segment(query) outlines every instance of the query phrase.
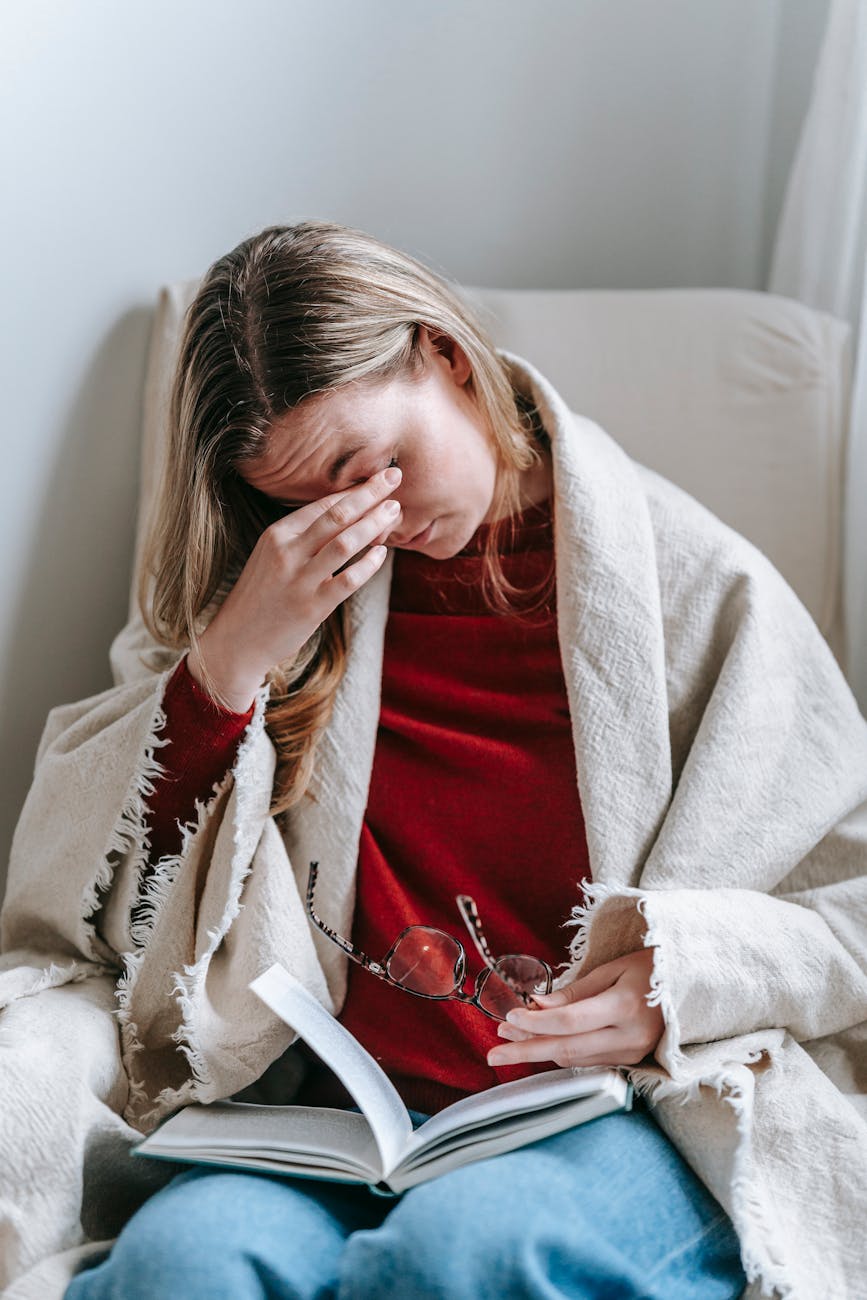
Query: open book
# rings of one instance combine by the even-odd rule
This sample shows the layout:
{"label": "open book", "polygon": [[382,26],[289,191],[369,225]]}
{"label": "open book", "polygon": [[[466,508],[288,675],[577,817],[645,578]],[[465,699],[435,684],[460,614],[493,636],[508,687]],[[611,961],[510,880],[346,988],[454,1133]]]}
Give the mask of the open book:
{"label": "open book", "polygon": [[250,984],[254,992],[305,1040],[342,1081],[362,1112],[303,1106],[268,1106],[230,1101],[188,1106],[167,1120],[135,1149],[135,1153],[169,1160],[211,1163],[288,1175],[366,1184],[385,1194],[395,1194],[467,1163],[511,1150],[605,1114],[632,1107],[632,1086],[617,1069],[556,1068],[530,1077],[501,1084],[453,1103],[413,1130],[410,1115],[391,1081],[361,1044],[278,963]]}

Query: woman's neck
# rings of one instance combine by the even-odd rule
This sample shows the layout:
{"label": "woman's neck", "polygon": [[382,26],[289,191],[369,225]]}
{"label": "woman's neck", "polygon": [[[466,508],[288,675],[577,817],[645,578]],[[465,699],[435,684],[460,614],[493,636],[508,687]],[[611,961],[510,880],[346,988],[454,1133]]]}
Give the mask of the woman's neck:
{"label": "woman's neck", "polygon": [[545,501],[553,494],[553,471],[550,447],[540,448],[540,460],[523,473],[520,480],[520,510]]}

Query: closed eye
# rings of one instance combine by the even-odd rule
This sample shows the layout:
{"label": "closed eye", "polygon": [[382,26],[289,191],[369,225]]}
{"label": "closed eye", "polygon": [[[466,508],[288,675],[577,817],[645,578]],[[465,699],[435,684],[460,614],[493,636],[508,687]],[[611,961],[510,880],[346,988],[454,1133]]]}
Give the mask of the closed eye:
{"label": "closed eye", "polygon": [[[281,506],[288,510],[292,510],[297,509],[304,505],[310,503],[279,500]],[[356,486],[366,482],[371,475],[367,475],[353,480],[349,486]],[[392,456],[388,462],[386,468],[397,467],[399,463],[397,456]]]}
{"label": "closed eye", "polygon": [[[350,486],[356,486],[366,482],[371,475],[357,478],[353,480]],[[397,457],[392,456],[389,460],[385,468],[396,467],[399,463]]]}

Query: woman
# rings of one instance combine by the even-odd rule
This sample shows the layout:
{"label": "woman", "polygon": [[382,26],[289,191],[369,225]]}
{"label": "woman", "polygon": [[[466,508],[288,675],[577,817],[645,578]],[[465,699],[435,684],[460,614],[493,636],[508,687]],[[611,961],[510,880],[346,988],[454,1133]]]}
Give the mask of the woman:
{"label": "woman", "polygon": [[[532,366],[495,350],[453,292],[417,262],[355,231],[309,222],[262,232],[211,268],[189,313],[174,391],[168,464],[140,591],[143,615],[112,648],[118,687],[50,718],[19,844],[54,789],[98,773],[99,805],[60,891],[46,889],[39,917],[19,871],[6,908],[6,946],[76,952],[53,983],[117,965],[128,1119],[144,1130],[188,1099],[213,1100],[256,1085],[277,1100],[346,1101],[246,989],[251,977],[281,959],[377,1054],[419,1119],[464,1093],[553,1064],[623,1065],[653,1102],[439,1178],[385,1207],[365,1191],[215,1172],[180,1174],[132,1217],[109,1257],[75,1278],[69,1297],[161,1294],[740,1295],[747,1278],[791,1296],[859,1276],[852,1204],[816,1172],[802,1118],[806,1099],[826,1125],[850,1138],[852,1185],[865,1179],[862,1123],[838,1090],[852,1074],[866,994],[863,933],[845,920],[863,897],[864,840],[844,821],[867,791],[866,730],[832,657],[800,604],[759,553],[667,482],[631,463],[597,427],[572,415]],[[564,966],[555,991],[498,1023],[460,1000],[420,1000],[376,978],[308,924],[301,900],[310,860],[321,862],[317,911],[376,959],[409,923],[454,931],[454,894],[472,892],[498,947]],[[817,1188],[821,1245],[804,1230],[802,1190]],[[567,954],[563,924],[580,926]],[[54,881],[47,849],[39,868]]]}

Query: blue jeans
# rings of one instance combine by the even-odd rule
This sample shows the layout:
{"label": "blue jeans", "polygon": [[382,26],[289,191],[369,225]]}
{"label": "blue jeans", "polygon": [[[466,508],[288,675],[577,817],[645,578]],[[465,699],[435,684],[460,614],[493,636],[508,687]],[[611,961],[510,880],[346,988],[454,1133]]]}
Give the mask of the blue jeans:
{"label": "blue jeans", "polygon": [[[729,1300],[740,1296],[746,1284],[732,1223],[659,1128],[638,1097],[633,1111],[608,1115],[506,1154],[473,1163],[413,1188],[397,1199],[375,1196],[366,1187],[196,1167],[174,1178],[131,1217],[105,1261],[77,1275],[66,1292],[66,1300],[245,1300],[313,1298],[317,1300],[405,1299],[498,1300],[514,1297],[568,1297],[586,1300]],[[416,1126],[426,1117],[411,1113]]]}

